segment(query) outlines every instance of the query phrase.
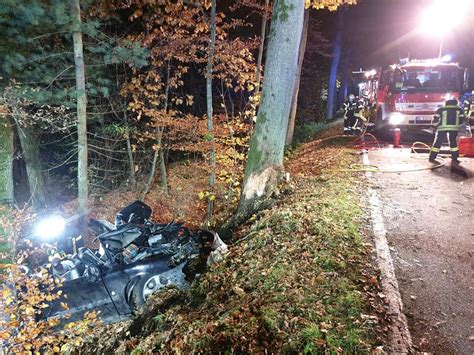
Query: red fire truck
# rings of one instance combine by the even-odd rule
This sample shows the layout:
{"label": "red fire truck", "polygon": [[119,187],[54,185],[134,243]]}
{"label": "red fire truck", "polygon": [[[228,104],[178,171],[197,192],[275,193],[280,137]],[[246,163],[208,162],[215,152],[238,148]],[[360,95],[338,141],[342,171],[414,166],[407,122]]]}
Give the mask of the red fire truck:
{"label": "red fire truck", "polygon": [[374,100],[375,110],[375,120],[376,128],[384,133],[389,133],[391,129],[398,128],[405,130],[412,129],[420,131],[431,126],[435,111],[450,97],[459,99],[467,88],[468,82],[468,71],[457,64],[439,59],[429,60],[408,60],[401,64],[395,64],[378,74],[368,78],[368,83],[373,86],[373,82],[376,81],[376,96]]}

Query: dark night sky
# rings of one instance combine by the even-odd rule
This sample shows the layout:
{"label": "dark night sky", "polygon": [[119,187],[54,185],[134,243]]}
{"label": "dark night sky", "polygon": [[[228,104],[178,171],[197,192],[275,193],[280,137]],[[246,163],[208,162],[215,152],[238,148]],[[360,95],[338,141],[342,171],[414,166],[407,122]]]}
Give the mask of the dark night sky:
{"label": "dark night sky", "polygon": [[[345,34],[346,49],[353,51],[352,61],[355,68],[360,67],[367,69],[371,67],[378,67],[387,65],[398,61],[399,56],[421,59],[438,57],[440,39],[426,34],[415,33],[423,12],[434,0],[359,0],[359,5],[349,7],[346,15]],[[471,71],[471,83],[474,76],[474,0],[470,0],[470,9],[457,9],[461,15],[466,12],[466,18],[463,24],[447,35],[444,41],[444,53],[449,53],[464,66],[469,67]],[[442,0],[452,4],[456,1]]]}

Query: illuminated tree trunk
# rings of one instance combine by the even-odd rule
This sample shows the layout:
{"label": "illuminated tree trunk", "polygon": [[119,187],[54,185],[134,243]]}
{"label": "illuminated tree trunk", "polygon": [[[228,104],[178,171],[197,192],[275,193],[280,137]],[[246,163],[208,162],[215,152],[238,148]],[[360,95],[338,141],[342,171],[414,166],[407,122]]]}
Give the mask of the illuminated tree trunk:
{"label": "illuminated tree trunk", "polygon": [[246,220],[254,213],[271,205],[278,181],[283,174],[283,163],[284,149],[292,98],[298,63],[298,59],[304,19],[304,1],[296,0],[275,0],[273,7],[272,20],[269,33],[269,41],[266,58],[262,97],[257,116],[257,121],[254,133],[251,139],[247,160],[240,202],[233,219],[227,222],[221,230],[225,236],[235,226]]}
{"label": "illuminated tree trunk", "polygon": [[39,144],[39,140],[33,127],[21,127],[18,123],[17,126],[18,134],[23,154],[23,159],[25,162],[32,205],[33,209],[37,211],[45,207],[46,203],[46,199],[45,186],[40,155]]}
{"label": "illuminated tree trunk", "polygon": [[211,167],[210,178],[210,192],[211,194],[208,199],[208,203],[206,219],[206,225],[210,225],[213,211],[214,197],[213,193],[215,184],[215,171],[216,167],[214,141],[213,120],[212,93],[212,66],[214,58],[216,30],[216,0],[212,0],[211,9],[210,38],[210,44],[208,56],[208,60],[206,74],[207,110],[208,122],[208,134],[210,138],[210,163]]}
{"label": "illuminated tree trunk", "polygon": [[88,204],[88,157],[87,134],[87,100],[85,84],[85,71],[81,25],[80,0],[71,0],[71,7],[72,11],[74,54],[76,82],[77,108],[78,163],[78,199],[79,205],[78,214],[83,217],[86,216]]}
{"label": "illuminated tree trunk", "polygon": [[344,14],[344,10],[342,7],[337,14],[337,30],[336,37],[333,50],[333,56],[330,73],[329,79],[328,92],[328,98],[326,118],[329,120],[334,118],[336,91],[337,73],[341,55],[342,39],[343,34]]}
{"label": "illuminated tree trunk", "polygon": [[0,116],[0,203],[12,203],[14,199],[13,173],[12,162],[14,148],[13,145],[13,131],[11,123],[5,116]]}
{"label": "illuminated tree trunk", "polygon": [[303,32],[300,45],[298,61],[298,65],[295,82],[293,93],[292,100],[290,115],[287,132],[286,141],[285,145],[290,145],[293,140],[294,130],[296,121],[296,117],[298,100],[299,90],[300,86],[301,72],[304,59],[304,55],[306,50],[307,37],[308,33],[309,17],[309,10],[305,10],[303,29]]}

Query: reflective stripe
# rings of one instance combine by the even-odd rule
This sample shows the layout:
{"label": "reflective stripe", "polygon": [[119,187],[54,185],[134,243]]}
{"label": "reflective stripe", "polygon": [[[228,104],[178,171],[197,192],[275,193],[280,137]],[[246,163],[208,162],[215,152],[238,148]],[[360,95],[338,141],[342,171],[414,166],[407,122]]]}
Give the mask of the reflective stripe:
{"label": "reflective stripe", "polygon": [[432,147],[431,150],[431,152],[436,152],[436,153],[440,152],[440,148]]}
{"label": "reflective stripe", "polygon": [[453,152],[459,151],[459,147],[452,147],[449,149]]}
{"label": "reflective stripe", "polygon": [[465,118],[462,110],[460,107],[452,105],[446,105],[439,109],[436,113],[437,114],[441,113],[441,118],[439,126],[437,131],[457,131],[461,122]]}
{"label": "reflective stripe", "polygon": [[459,127],[459,125],[440,125],[437,130],[441,132],[442,131],[458,131]]}

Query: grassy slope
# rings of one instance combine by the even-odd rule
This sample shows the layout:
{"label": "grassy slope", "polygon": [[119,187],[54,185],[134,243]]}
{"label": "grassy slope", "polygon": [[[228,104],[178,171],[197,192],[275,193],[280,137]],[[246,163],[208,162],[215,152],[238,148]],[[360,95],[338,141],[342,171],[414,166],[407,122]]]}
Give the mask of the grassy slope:
{"label": "grassy slope", "polygon": [[[260,214],[241,232],[242,239],[231,248],[231,254],[224,263],[209,272],[185,294],[170,290],[156,296],[147,312],[137,320],[124,324],[115,325],[98,335],[101,352],[118,351],[139,353],[144,352],[264,352],[367,352],[382,344],[380,319],[384,309],[379,298],[376,273],[368,261],[370,248],[362,232],[363,218],[359,203],[359,176],[336,170],[357,162],[351,150],[343,147],[340,141],[337,145],[313,143],[303,145],[294,151],[287,165],[294,182],[283,187],[283,193],[279,203],[270,210]],[[93,337],[89,346],[97,346],[97,338]]]}

